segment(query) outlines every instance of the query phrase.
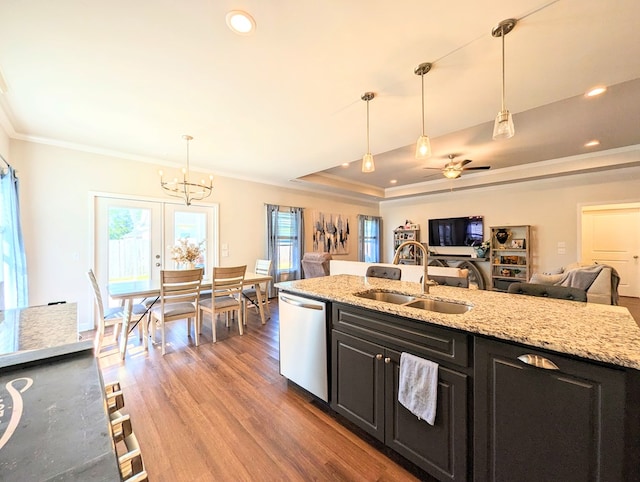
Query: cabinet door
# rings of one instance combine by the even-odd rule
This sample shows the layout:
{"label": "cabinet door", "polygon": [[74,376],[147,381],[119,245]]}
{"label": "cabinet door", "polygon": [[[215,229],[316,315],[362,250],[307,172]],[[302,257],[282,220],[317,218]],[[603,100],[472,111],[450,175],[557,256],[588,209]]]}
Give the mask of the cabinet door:
{"label": "cabinet door", "polygon": [[467,436],[468,408],[467,396],[468,375],[439,366],[436,418],[433,426],[418,418],[398,402],[398,394],[400,367],[400,353],[387,349],[385,361],[385,373],[387,381],[386,404],[387,409],[386,422],[386,444],[440,480],[467,481],[467,466],[468,444]]}
{"label": "cabinet door", "polygon": [[[581,361],[535,351],[519,346],[477,338],[475,348],[474,475],[477,480],[506,481],[567,481],[622,480],[624,440],[624,372]],[[559,370],[539,368],[521,362],[518,357],[524,354],[543,356],[557,365]]]}
{"label": "cabinet door", "polygon": [[331,405],[333,409],[381,441],[384,441],[384,381],[383,358],[384,350],[381,346],[334,330],[332,334],[332,398]]}

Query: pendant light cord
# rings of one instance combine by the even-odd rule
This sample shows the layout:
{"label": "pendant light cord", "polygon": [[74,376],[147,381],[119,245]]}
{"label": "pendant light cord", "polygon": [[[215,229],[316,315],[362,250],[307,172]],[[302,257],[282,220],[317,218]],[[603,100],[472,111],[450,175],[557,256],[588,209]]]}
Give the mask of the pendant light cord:
{"label": "pendant light cord", "polygon": [[426,135],[425,134],[425,112],[424,91],[424,73],[421,73],[422,94],[422,136]]}
{"label": "pendant light cord", "polygon": [[370,154],[369,139],[369,100],[366,101],[367,105],[367,154]]}
{"label": "pendant light cord", "polygon": [[501,26],[502,53],[502,107],[501,111],[504,112],[505,108],[505,53],[504,26]]}

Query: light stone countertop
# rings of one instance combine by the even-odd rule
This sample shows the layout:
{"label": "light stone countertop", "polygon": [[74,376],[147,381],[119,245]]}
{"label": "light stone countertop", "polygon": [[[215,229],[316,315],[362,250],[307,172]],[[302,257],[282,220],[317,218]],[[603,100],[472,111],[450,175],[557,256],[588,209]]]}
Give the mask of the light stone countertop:
{"label": "light stone countertop", "polygon": [[77,303],[65,303],[63,304],[36,306],[0,311],[0,354],[4,354],[27,350],[32,350],[52,347],[78,342],[77,315]]}
{"label": "light stone countertop", "polygon": [[[282,291],[348,304],[381,312],[427,322],[437,325],[505,340],[629,368],[640,369],[640,328],[626,308],[592,303],[577,302],[497,292],[442,286],[431,286],[429,294],[421,295],[419,283],[388,280],[349,275],[335,275],[324,277],[284,282],[275,285]],[[356,293],[372,289],[381,289],[420,297],[467,303],[474,307],[464,314],[445,314],[357,297]]]}

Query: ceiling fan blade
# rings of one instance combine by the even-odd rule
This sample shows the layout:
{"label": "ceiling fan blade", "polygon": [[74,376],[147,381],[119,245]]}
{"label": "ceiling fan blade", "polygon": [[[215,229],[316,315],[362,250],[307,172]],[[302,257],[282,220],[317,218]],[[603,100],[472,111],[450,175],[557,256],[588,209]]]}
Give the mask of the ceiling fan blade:
{"label": "ceiling fan blade", "polygon": [[478,166],[476,167],[470,167],[464,168],[461,170],[487,170],[491,168],[491,166]]}
{"label": "ceiling fan blade", "polygon": [[460,167],[463,167],[468,164],[474,161],[467,159],[462,161],[459,164]]}

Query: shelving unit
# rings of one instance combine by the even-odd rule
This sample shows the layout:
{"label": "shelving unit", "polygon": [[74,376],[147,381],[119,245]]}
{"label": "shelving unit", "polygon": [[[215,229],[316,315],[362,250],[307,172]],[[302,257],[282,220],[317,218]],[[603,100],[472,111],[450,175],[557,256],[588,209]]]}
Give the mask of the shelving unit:
{"label": "shelving unit", "polygon": [[[419,242],[419,227],[408,229],[398,228],[394,230],[394,254],[397,249],[403,242],[411,240],[414,241]],[[403,249],[399,260],[399,264],[422,265],[422,252],[414,246],[408,246]]]}
{"label": "shelving unit", "polygon": [[[531,275],[531,252],[530,248],[531,234],[531,226],[527,225],[515,226],[497,226],[491,227],[491,252],[490,256],[491,268],[491,285],[493,290],[500,291],[506,291],[512,282],[527,282]],[[506,232],[506,241],[502,238]]]}

